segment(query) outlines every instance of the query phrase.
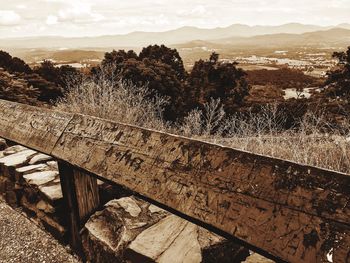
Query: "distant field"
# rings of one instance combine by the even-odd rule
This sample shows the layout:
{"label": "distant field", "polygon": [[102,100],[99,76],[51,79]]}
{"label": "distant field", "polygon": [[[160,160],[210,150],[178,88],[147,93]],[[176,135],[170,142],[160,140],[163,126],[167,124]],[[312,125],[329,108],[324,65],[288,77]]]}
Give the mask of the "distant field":
{"label": "distant field", "polygon": [[242,69],[247,71],[248,70],[259,70],[263,69],[270,70],[276,70],[279,68],[270,66],[255,65],[239,64],[239,67],[242,68]]}
{"label": "distant field", "polygon": [[[195,42],[188,46],[184,44],[178,46],[174,44],[173,48],[177,48],[184,62],[185,69],[190,71],[197,60],[202,59],[208,59],[212,52],[218,53],[223,61],[231,62],[235,61],[239,63],[239,67],[245,70],[259,70],[263,69],[270,70],[275,70],[281,67],[288,67],[301,70],[308,75],[316,77],[323,77],[326,73],[335,63],[331,56],[333,52],[339,50],[334,48],[302,47],[281,47],[278,49],[269,47],[259,48],[247,48],[217,45],[211,43],[210,46],[202,46],[206,42]],[[121,49],[127,50],[132,49],[136,52],[140,52],[141,48],[125,47],[114,47],[109,48],[97,48],[75,49],[58,48],[44,49],[31,49],[25,48],[7,50],[13,55],[21,58],[32,67],[40,64],[43,60],[48,59],[58,65],[70,65],[77,68],[87,67],[96,65],[103,59],[105,52]]]}

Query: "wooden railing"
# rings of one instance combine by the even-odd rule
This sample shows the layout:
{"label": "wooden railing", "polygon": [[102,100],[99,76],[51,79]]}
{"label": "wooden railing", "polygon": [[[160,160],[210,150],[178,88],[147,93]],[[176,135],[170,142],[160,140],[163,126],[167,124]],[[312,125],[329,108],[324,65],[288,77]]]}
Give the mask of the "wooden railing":
{"label": "wooden railing", "polygon": [[70,218],[71,242],[78,249],[80,244],[79,231],[82,225],[99,204],[97,190],[96,177],[123,186],[189,220],[229,238],[236,238],[275,257],[288,262],[350,262],[350,176],[344,174],[250,153],[169,134],[114,122],[89,116],[54,111],[0,100],[0,136],[7,139],[52,156],[58,159],[63,192]]}

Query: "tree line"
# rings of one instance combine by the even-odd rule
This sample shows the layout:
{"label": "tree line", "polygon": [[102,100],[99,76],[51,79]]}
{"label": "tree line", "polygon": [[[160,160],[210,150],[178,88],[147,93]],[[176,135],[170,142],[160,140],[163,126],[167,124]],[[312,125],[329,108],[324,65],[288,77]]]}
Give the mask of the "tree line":
{"label": "tree line", "polygon": [[[299,72],[286,69],[281,69],[275,72],[261,71],[250,72],[249,76],[233,62],[223,62],[219,60],[219,54],[213,52],[207,60],[201,59],[195,62],[191,71],[186,71],[181,57],[176,49],[172,49],[162,45],[150,45],[137,54],[133,51],[115,50],[105,53],[104,58],[99,65],[91,68],[84,73],[70,66],[56,67],[51,61],[45,60],[38,66],[31,68],[22,60],[3,51],[0,51],[0,79],[0,98],[8,99],[33,104],[40,102],[49,104],[61,97],[69,89],[73,79],[77,83],[83,78],[91,78],[98,82],[100,78],[105,78],[112,82],[117,82],[121,80],[128,80],[140,88],[147,86],[154,96],[162,95],[170,101],[166,107],[164,116],[166,120],[173,121],[181,119],[190,111],[197,108],[202,109],[212,98],[220,99],[225,111],[228,115],[240,112],[246,106],[245,99],[249,94],[249,83],[261,85],[273,83],[282,84],[288,87],[315,84],[314,79],[306,76]],[[350,46],[346,52],[340,52],[333,54],[339,62],[336,68],[328,73],[327,79],[323,85],[324,89],[322,95],[326,98],[339,100],[343,102],[349,101],[350,87]],[[280,106],[290,111],[292,115],[296,104],[300,105],[302,102],[289,101]]]}

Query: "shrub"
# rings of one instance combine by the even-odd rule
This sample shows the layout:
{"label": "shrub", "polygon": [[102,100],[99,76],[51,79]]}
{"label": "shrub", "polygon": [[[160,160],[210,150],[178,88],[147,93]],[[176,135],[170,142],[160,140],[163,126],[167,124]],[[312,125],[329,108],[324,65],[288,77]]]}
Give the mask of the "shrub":
{"label": "shrub", "polygon": [[151,92],[147,87],[138,87],[130,82],[121,80],[115,82],[101,77],[98,81],[86,78],[79,83],[72,87],[66,92],[64,97],[58,100],[55,106],[59,110],[85,114],[115,121],[163,131],[168,129],[168,124],[163,121],[163,116],[164,108],[169,102],[165,99],[157,95],[150,96]]}

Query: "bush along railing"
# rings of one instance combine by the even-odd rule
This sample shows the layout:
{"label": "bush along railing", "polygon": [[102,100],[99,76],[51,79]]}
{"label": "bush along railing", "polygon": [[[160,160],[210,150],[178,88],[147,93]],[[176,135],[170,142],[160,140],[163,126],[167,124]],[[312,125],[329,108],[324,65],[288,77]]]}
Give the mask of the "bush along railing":
{"label": "bush along railing", "polygon": [[99,205],[97,178],[122,186],[136,193],[141,197],[208,229],[226,237],[241,241],[260,251],[263,251],[281,260],[291,262],[348,262],[350,258],[350,175],[307,166],[177,136],[83,115],[58,112],[0,100],[0,136],[6,139],[51,156],[59,160],[60,178],[66,209],[69,213],[69,232],[71,244],[77,249],[81,249],[81,242],[79,232],[83,224]]}

